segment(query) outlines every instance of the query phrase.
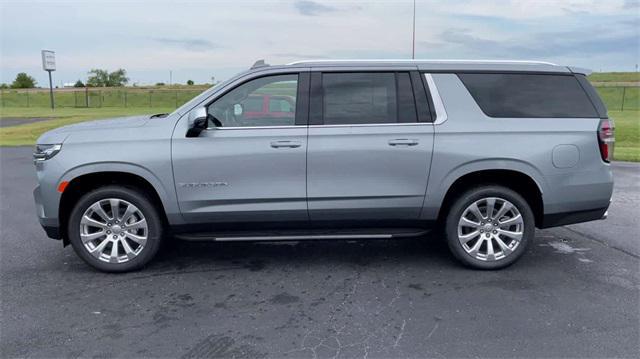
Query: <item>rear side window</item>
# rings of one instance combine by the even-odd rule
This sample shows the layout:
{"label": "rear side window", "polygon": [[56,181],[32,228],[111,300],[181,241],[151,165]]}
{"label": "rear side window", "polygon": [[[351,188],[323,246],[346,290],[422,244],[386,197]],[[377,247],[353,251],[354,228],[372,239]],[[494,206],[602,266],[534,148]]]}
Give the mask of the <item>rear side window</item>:
{"label": "rear side window", "polygon": [[595,118],[599,117],[593,104],[576,78],[572,75],[524,74],[468,73],[459,73],[459,77],[485,114],[491,117],[534,118]]}
{"label": "rear side window", "polygon": [[397,118],[396,83],[394,73],[326,73],[322,75],[324,125],[341,124],[395,123]]}

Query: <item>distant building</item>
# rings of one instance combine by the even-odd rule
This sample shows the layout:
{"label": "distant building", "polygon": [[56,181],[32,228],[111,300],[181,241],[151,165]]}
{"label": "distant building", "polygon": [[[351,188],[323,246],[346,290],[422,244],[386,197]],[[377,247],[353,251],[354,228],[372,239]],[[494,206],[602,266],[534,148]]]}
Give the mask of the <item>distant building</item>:
{"label": "distant building", "polygon": [[67,83],[63,83],[63,88],[70,88],[74,87],[75,83],[76,82],[65,82]]}

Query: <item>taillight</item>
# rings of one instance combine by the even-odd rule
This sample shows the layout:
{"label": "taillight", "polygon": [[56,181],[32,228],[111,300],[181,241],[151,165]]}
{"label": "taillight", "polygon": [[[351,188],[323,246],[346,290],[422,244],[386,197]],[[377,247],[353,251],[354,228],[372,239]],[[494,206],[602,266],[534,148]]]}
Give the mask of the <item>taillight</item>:
{"label": "taillight", "polygon": [[615,138],[614,133],[614,124],[612,120],[608,119],[604,119],[600,121],[598,131],[598,139],[601,156],[603,161],[610,162],[613,158],[613,154]]}

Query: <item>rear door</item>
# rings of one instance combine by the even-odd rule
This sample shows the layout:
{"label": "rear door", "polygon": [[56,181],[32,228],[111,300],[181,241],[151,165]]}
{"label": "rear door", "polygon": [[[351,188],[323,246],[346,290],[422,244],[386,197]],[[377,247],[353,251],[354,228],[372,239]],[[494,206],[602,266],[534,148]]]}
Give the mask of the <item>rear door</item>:
{"label": "rear door", "polygon": [[311,76],[311,96],[310,103],[307,166],[307,194],[310,219],[315,222],[322,221],[361,220],[418,220],[426,189],[431,160],[434,133],[424,87],[419,74],[411,72],[344,72],[314,72]]}

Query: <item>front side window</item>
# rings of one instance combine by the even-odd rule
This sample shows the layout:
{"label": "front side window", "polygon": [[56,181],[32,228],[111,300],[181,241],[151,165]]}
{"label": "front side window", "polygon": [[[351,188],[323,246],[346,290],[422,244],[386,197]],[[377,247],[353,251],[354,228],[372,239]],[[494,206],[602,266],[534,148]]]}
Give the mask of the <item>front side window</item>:
{"label": "front side window", "polygon": [[491,117],[522,118],[591,118],[599,116],[593,104],[576,78],[570,75],[485,73],[460,73],[458,76],[485,114]]}
{"label": "front side window", "polygon": [[[218,121],[217,125],[223,127],[283,126],[295,126],[295,116],[298,75],[280,75],[264,77],[252,80],[237,87],[214,101],[208,108],[208,113]],[[275,106],[270,105],[273,99],[286,102],[286,105],[282,104]]]}

